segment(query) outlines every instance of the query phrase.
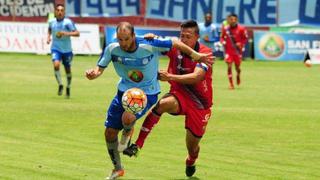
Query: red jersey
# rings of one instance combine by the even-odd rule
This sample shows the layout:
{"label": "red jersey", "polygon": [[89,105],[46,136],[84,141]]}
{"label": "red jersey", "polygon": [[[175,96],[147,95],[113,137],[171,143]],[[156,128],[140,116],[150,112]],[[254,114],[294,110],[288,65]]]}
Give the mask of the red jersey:
{"label": "red jersey", "polygon": [[[212,105],[213,90],[212,85],[212,68],[202,63],[198,63],[191,60],[191,58],[187,55],[183,54],[178,50],[176,48],[172,48],[167,54],[170,59],[168,70],[169,73],[179,75],[192,73],[196,67],[200,67],[206,69],[205,79],[195,84],[182,84],[172,81],[168,81],[171,85],[170,91],[175,90],[173,91],[178,91],[186,97],[190,97],[195,104],[198,109],[209,109]],[[207,54],[212,53],[212,49],[209,48],[197,42],[195,49],[198,52]]]}
{"label": "red jersey", "polygon": [[[224,26],[223,26],[221,34],[220,41],[223,45],[224,44],[226,54],[235,55],[241,55],[243,51],[244,47],[247,42],[248,38],[247,30],[242,26],[238,24],[234,27],[228,26],[230,25]],[[240,43],[241,45],[241,47],[240,48],[236,46],[236,43]]]}

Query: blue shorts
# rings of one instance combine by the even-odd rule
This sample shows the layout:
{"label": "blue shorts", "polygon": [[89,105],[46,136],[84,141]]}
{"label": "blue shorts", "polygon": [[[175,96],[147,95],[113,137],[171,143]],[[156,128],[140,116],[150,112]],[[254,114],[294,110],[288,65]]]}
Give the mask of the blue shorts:
{"label": "blue shorts", "polygon": [[[105,123],[105,127],[110,128],[118,129],[119,130],[123,129],[122,120],[122,115],[124,111],[124,109],[122,106],[121,102],[122,96],[124,92],[118,91],[117,95],[114,98],[110,105],[108,110],[106,119]],[[156,95],[147,95],[147,104],[146,108],[142,111],[136,114],[135,113],[136,119],[139,119],[140,118],[157,102],[158,98],[158,94],[154,94]]]}
{"label": "blue shorts", "polygon": [[55,61],[62,61],[63,65],[66,67],[70,67],[71,65],[71,64],[73,57],[73,53],[71,52],[66,53],[62,53],[59,51],[55,50],[51,50],[52,59],[53,63]]}

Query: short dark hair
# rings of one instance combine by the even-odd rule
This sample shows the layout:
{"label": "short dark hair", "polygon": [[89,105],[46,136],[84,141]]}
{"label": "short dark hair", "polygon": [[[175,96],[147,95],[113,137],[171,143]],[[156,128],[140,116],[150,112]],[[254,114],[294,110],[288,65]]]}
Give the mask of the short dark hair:
{"label": "short dark hair", "polygon": [[62,4],[56,4],[55,9],[59,7],[60,6],[64,8],[66,7]]}
{"label": "short dark hair", "polygon": [[234,17],[238,18],[237,14],[233,13],[232,13],[227,16],[229,17]]}
{"label": "short dark hair", "polygon": [[188,20],[183,22],[182,22],[180,26],[182,28],[195,28],[196,35],[197,34],[199,34],[199,28],[197,22],[193,20]]}
{"label": "short dark hair", "polygon": [[131,35],[134,35],[134,26],[128,22],[120,22],[117,27],[116,30],[117,34],[118,32],[118,30],[121,29],[127,29],[131,31]]}

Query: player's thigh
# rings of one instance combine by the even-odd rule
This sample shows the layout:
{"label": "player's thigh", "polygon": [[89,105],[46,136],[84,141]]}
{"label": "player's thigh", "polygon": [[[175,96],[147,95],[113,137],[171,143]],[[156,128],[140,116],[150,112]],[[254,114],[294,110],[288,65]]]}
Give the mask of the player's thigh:
{"label": "player's thigh", "polygon": [[105,127],[107,128],[111,128],[120,130],[123,128],[122,121],[122,115],[124,111],[123,106],[122,108],[121,102],[122,92],[118,92],[116,96],[113,99],[108,109],[107,115],[105,123]]}
{"label": "player's thigh", "polygon": [[129,112],[124,111],[122,115],[122,124],[125,125],[129,125],[133,123],[136,119],[136,116],[133,114]]}
{"label": "player's thigh", "polygon": [[56,50],[52,50],[51,52],[51,56],[52,62],[59,61],[61,61],[62,57],[62,53]]}
{"label": "player's thigh", "polygon": [[172,114],[177,114],[179,111],[179,103],[175,96],[168,94],[166,95],[160,99],[157,105],[157,111],[162,113],[166,112]]}
{"label": "player's thigh", "polygon": [[242,62],[242,55],[236,55],[233,57],[234,61],[236,67],[240,67],[240,66]]}
{"label": "player's thigh", "polygon": [[70,69],[73,58],[73,53],[71,52],[67,52],[69,53],[63,53],[62,58],[62,62],[66,70],[66,71]]}
{"label": "player's thigh", "polygon": [[201,138],[204,134],[205,133],[208,122],[211,116],[211,109],[197,109],[196,107],[192,107],[187,110],[186,111],[185,125],[186,129],[190,130],[191,133],[196,137],[197,137]]}
{"label": "player's thigh", "polygon": [[226,52],[225,57],[224,59],[227,64],[229,64],[233,63],[233,59],[231,54],[227,53]]}

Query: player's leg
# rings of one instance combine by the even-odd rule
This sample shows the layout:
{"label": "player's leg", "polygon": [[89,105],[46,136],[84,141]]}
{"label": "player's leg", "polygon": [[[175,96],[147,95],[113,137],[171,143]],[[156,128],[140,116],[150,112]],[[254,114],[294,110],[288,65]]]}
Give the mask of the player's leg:
{"label": "player's leg", "polygon": [[124,111],[122,115],[122,121],[123,129],[121,138],[118,146],[118,150],[119,152],[123,152],[125,148],[127,148],[129,145],[132,134],[133,134],[134,126],[136,120],[136,116],[134,114]]}
{"label": "player's leg", "polygon": [[69,98],[71,93],[71,83],[72,79],[71,64],[73,57],[73,56],[72,52],[67,53],[63,54],[63,58],[62,59],[65,69],[66,76],[67,80],[66,95],[67,98]]}
{"label": "player's leg", "polygon": [[[131,137],[133,133],[133,127],[135,123],[135,121],[142,117],[157,101],[158,99],[158,94],[154,94],[152,95],[147,95],[147,102],[146,106],[143,111],[137,113],[133,115],[133,114],[126,112],[124,113],[122,118],[123,122],[124,131],[120,142],[121,148],[120,146],[119,151],[123,151],[125,155],[129,155],[130,156],[135,155],[137,154],[129,150],[126,150],[130,153],[126,153],[124,148],[129,149],[130,147],[126,146],[130,143]],[[133,146],[135,152],[136,152],[137,148],[134,143]],[[121,144],[121,143],[125,143],[126,144]]]}
{"label": "player's leg", "polygon": [[166,112],[169,113],[178,113],[179,111],[179,104],[178,100],[172,95],[168,94],[161,98],[157,104],[148,114],[144,122],[140,131],[139,136],[136,142],[137,146],[140,148],[142,148],[144,144],[144,142],[148,135],[151,131],[154,126],[158,123],[162,114]]}
{"label": "player's leg", "polygon": [[225,61],[227,65],[227,72],[229,83],[229,89],[234,89],[233,79],[232,74],[232,67],[233,59],[232,59],[233,57],[229,54],[225,54]]}
{"label": "player's leg", "polygon": [[201,139],[200,137],[197,137],[193,135],[189,129],[187,129],[186,132],[186,144],[188,152],[188,155],[186,159],[186,174],[189,178],[190,177],[195,173],[196,169],[195,163],[198,157],[200,149],[199,143]]}
{"label": "player's leg", "polygon": [[241,57],[238,57],[235,61],[235,69],[237,73],[236,77],[237,81],[237,85],[239,86],[241,82],[240,74],[241,72],[240,66],[241,64]]}
{"label": "player's leg", "polygon": [[151,131],[153,127],[157,124],[160,119],[161,115],[166,112],[169,113],[175,114],[179,112],[180,110],[179,103],[177,99],[172,95],[168,94],[161,98],[157,104],[148,114],[142,125],[138,138],[135,143],[125,150],[124,149],[124,154],[130,156],[130,157],[133,155],[137,155],[138,151],[138,149],[140,149],[143,147],[145,140]]}
{"label": "player's leg", "polygon": [[63,90],[63,86],[61,77],[60,68],[60,63],[62,59],[62,54],[60,52],[56,51],[53,51],[51,52],[53,65],[55,77],[57,81],[58,85],[58,95],[62,95]]}
{"label": "player's leg", "polygon": [[195,172],[196,171],[196,167],[195,163],[197,159],[199,154],[200,148],[199,144],[201,139],[205,132],[206,128],[207,125],[211,115],[211,108],[202,110],[195,108],[190,108],[185,112],[186,114],[185,124],[186,130],[186,146],[188,151],[188,155],[186,159],[186,168],[185,172],[188,177],[192,176]]}
{"label": "player's leg", "polygon": [[114,166],[114,169],[113,169],[109,178],[112,179],[117,178],[115,177],[123,176],[124,172],[121,162],[120,155],[118,149],[118,132],[123,128],[121,118],[122,114],[124,111],[121,104],[121,92],[118,92],[117,94],[112,101],[110,106],[108,110],[107,117],[105,123],[105,138],[107,146],[109,156]]}
{"label": "player's leg", "polygon": [[114,168],[111,173],[109,177],[109,179],[114,179],[116,178],[124,175],[124,170],[121,164],[120,153],[119,155],[118,148],[118,134],[119,130],[111,128],[105,128],[105,138],[107,146],[109,156],[114,166]]}
{"label": "player's leg", "polygon": [[229,62],[227,64],[227,71],[229,83],[229,89],[234,89],[233,79],[232,72],[232,64],[233,63]]}

